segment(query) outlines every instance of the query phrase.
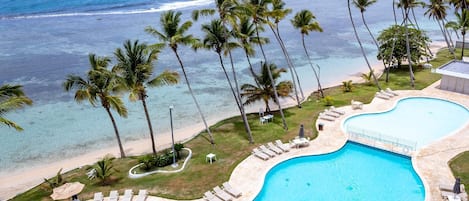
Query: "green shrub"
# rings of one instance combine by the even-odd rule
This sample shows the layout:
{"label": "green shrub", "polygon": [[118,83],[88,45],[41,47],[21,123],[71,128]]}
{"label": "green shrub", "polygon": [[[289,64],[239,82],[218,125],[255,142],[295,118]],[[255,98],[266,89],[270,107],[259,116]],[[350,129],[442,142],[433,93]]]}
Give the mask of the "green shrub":
{"label": "green shrub", "polygon": [[330,96],[325,96],[323,99],[324,105],[327,106],[332,106],[334,102],[334,99]]}
{"label": "green shrub", "polygon": [[343,92],[352,92],[352,86],[353,88],[352,80],[348,80],[350,81],[343,81],[342,84]]}
{"label": "green shrub", "polygon": [[174,145],[174,148],[176,152],[176,155],[177,159],[180,159],[180,152],[184,147],[184,145],[180,143],[178,143]]}
{"label": "green shrub", "polygon": [[50,179],[48,179],[44,178],[45,183],[47,183],[49,185],[50,189],[53,189],[65,183],[63,179],[61,174],[62,168],[57,172],[56,176]]}
{"label": "green shrub", "polygon": [[145,155],[139,158],[139,162],[144,164],[141,166],[140,166],[142,169],[147,171],[151,169],[156,166],[156,157],[152,154],[148,154],[150,155]]}

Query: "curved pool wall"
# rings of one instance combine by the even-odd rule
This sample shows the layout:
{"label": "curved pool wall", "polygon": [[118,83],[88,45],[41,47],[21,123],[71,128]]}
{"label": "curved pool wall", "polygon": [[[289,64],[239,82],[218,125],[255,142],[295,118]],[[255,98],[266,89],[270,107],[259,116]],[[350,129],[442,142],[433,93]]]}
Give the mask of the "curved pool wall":
{"label": "curved pool wall", "polygon": [[421,180],[413,168],[409,157],[404,156],[381,150],[352,142],[347,142],[342,148],[335,152],[321,155],[297,157],[280,163],[275,166],[266,174],[263,187],[255,199],[255,201],[269,200],[322,201],[349,201],[362,200],[399,201],[423,201],[425,198],[425,190]]}
{"label": "curved pool wall", "polygon": [[362,130],[364,134],[373,136],[376,135],[383,135],[390,136],[409,141],[416,142],[418,148],[428,145],[443,137],[453,133],[463,128],[469,120],[469,111],[466,107],[454,102],[437,98],[423,97],[412,97],[400,99],[393,108],[387,111],[375,113],[368,113],[355,115],[347,118],[342,124],[342,128],[347,134],[349,129],[357,129]]}

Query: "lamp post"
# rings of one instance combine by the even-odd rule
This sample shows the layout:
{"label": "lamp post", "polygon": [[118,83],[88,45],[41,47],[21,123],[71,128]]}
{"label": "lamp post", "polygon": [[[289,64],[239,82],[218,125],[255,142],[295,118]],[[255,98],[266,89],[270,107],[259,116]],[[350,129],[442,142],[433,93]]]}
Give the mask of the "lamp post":
{"label": "lamp post", "polygon": [[170,118],[170,124],[171,130],[172,144],[173,160],[173,162],[172,167],[174,168],[178,166],[178,164],[176,162],[176,157],[175,159],[176,154],[174,146],[174,141],[173,124],[172,115],[172,111],[174,107],[175,106],[171,105],[169,106]]}

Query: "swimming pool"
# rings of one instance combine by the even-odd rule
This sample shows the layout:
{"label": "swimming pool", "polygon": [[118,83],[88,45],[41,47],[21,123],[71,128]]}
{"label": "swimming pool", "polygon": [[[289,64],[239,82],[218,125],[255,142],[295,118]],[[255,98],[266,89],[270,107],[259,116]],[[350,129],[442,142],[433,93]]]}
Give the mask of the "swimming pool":
{"label": "swimming pool", "polygon": [[398,101],[394,108],[386,112],[361,114],[350,117],[344,121],[343,128],[346,133],[351,130],[362,130],[363,134],[373,135],[377,134],[396,137],[417,143],[417,147],[421,147],[429,144],[437,140],[462,128],[469,121],[469,111],[462,105],[449,101],[441,99],[424,97],[412,97],[402,99]]}
{"label": "swimming pool", "polygon": [[299,201],[373,201],[377,200],[382,201],[423,201],[425,197],[425,191],[422,182],[414,170],[412,166],[410,158],[358,144],[349,141],[344,147],[333,153],[321,155],[300,157],[291,159],[278,164],[267,173],[264,184],[261,191],[254,200],[257,201],[292,200]]}

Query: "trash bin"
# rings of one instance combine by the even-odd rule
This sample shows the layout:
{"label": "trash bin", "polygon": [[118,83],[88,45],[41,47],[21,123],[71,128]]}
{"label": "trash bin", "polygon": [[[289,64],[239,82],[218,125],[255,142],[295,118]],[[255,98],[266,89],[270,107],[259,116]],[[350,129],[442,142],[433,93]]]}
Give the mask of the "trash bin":
{"label": "trash bin", "polygon": [[324,129],[324,124],[320,123],[318,125],[318,130],[321,131]]}

